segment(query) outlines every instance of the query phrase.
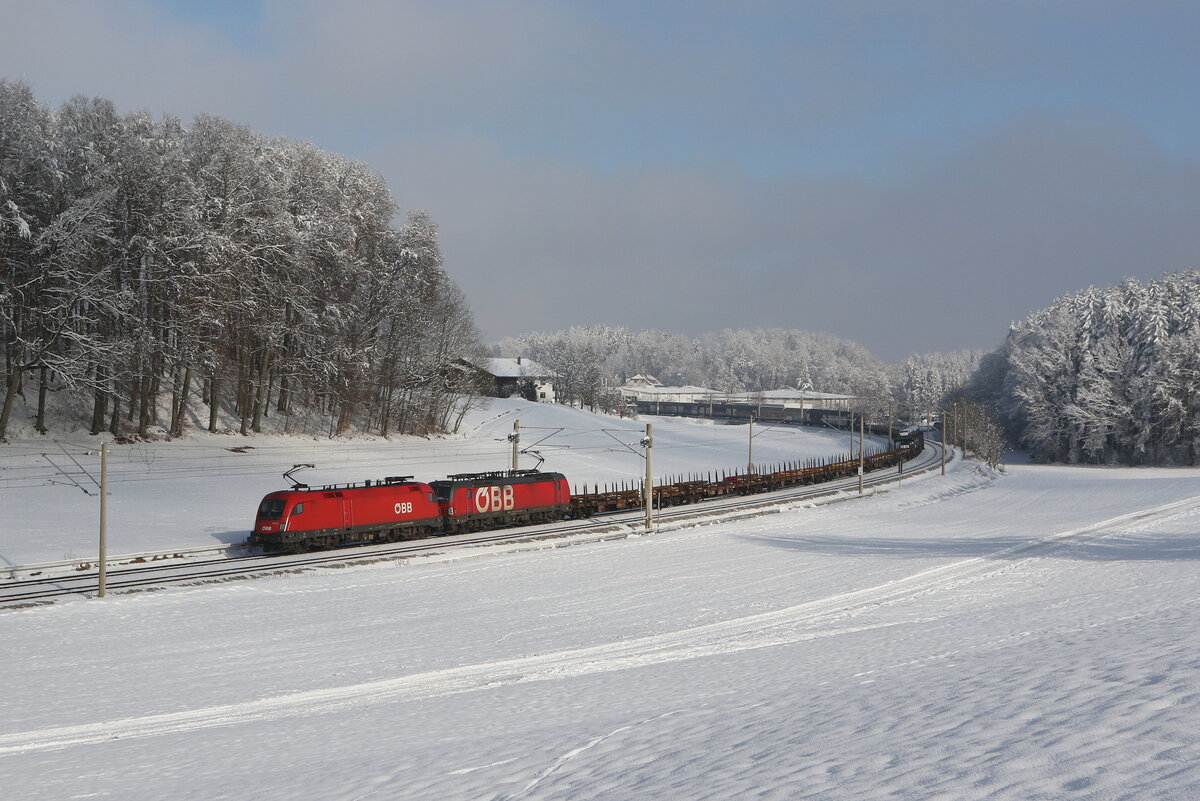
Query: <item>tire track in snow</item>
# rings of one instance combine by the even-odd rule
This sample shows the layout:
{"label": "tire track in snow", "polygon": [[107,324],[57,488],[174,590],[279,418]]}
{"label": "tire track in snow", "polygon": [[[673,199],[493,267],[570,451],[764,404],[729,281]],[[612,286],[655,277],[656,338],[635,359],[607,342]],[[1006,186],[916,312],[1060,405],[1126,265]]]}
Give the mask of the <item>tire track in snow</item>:
{"label": "tire track in snow", "polygon": [[795,643],[890,626],[893,622],[852,625],[838,623],[870,610],[1011,568],[1013,556],[1031,560],[1065,546],[1109,536],[1137,521],[1140,529],[1173,517],[1194,513],[1200,506],[1200,496],[1129,513],[997,551],[923,570],[906,577],[776,610],[655,635],[585,647],[438,670],[353,685],[291,693],[273,697],[182,711],[0,735],[0,757],[26,752],[192,731],[206,728],[318,714],[380,703],[417,700],[521,683],[572,677]]}
{"label": "tire track in snow", "polygon": [[551,764],[536,775],[521,789],[502,797],[499,801],[515,801],[522,796],[526,795],[544,780],[557,772],[571,760],[580,754],[613,737],[635,729],[640,726],[677,714],[684,710],[677,710],[652,717],[636,723],[620,727],[614,730],[593,738],[586,743],[571,749],[554,760]]}

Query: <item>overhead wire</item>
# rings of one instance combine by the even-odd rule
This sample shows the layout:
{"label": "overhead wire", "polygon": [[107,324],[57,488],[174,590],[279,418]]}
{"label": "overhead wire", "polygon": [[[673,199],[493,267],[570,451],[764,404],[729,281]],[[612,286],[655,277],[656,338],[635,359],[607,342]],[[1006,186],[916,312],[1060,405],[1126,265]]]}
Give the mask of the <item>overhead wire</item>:
{"label": "overhead wire", "polygon": [[[438,440],[443,450],[430,453],[431,442],[370,442],[370,449],[355,453],[355,442],[272,443],[232,444],[215,453],[213,443],[134,443],[110,465],[110,482],[123,483],[207,478],[216,473],[233,476],[265,475],[285,470],[307,451],[320,452],[321,470],[369,469],[387,465],[390,457],[404,458],[411,465],[431,466],[460,463],[465,459],[503,459],[507,454],[508,443],[498,438],[494,441]],[[66,472],[47,457],[47,448],[19,444],[0,453],[0,489],[19,489],[62,484],[80,487],[74,479],[63,481]],[[565,427],[528,426],[526,430],[553,432],[536,443],[544,450],[566,450],[581,454],[620,453],[627,451],[639,457],[640,440],[628,443],[613,435],[641,436],[641,430],[625,428],[570,429]],[[91,477],[77,459],[96,456],[99,450],[94,443],[52,439],[48,444],[56,445],[78,468],[76,475]],[[655,446],[658,451],[684,451],[731,444],[729,438],[716,436],[681,443],[661,434]],[[610,437],[620,448],[611,445],[546,442],[552,438],[573,439],[598,432]],[[161,458],[199,458],[200,464],[154,464]],[[41,464],[16,464],[12,461],[39,457],[47,459],[54,471]],[[251,464],[237,465],[242,456],[249,457]],[[773,433],[798,433],[772,427]],[[265,463],[254,457],[270,459]]]}

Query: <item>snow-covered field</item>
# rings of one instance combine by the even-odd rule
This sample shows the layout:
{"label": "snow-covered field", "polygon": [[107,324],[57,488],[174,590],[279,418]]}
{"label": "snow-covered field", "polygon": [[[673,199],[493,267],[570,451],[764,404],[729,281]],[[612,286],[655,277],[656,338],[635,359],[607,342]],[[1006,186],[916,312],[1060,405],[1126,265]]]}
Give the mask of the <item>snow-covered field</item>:
{"label": "snow-covered field", "polygon": [[[455,436],[428,440],[415,438],[332,441],[326,439],[195,434],[176,442],[109,446],[108,554],[115,555],[241,543],[248,537],[259,501],[266,493],[291,486],[281,475],[295,464],[316,464],[295,477],[314,486],[409,474],[427,482],[455,473],[509,469],[513,449],[507,438],[519,419],[521,446],[541,454],[544,469],[563,472],[575,486],[638,480],[646,473],[640,443],[647,422],[599,416],[569,407],[496,399],[488,409],[472,411]],[[83,434],[66,440],[28,439],[0,447],[0,567],[64,560],[94,560],[98,545],[99,441]],[[654,425],[654,475],[661,477],[702,469],[744,470],[749,449],[747,426],[702,424],[664,417],[647,419]],[[850,453],[851,442],[846,431],[756,427],[752,455],[758,465]],[[522,469],[539,463],[532,454],[519,457]]]}
{"label": "snow-covered field", "polygon": [[[1200,799],[1200,471],[1013,467],[1001,477],[958,462],[956,468],[865,499],[599,544],[420,563],[378,565],[0,611],[0,785],[6,798],[33,799],[731,799]],[[666,470],[744,461],[744,427],[706,426],[655,419],[655,462]],[[507,444],[511,415],[472,423],[481,434],[449,445],[494,450],[497,465],[441,461],[405,472],[503,467]],[[190,526],[214,525],[210,540],[245,529],[244,512],[226,499],[189,506]],[[272,482],[262,463],[214,481],[254,497]],[[592,482],[617,469],[615,452],[580,449],[578,474],[594,459]],[[135,487],[188,488],[191,483],[164,479],[114,484],[113,507]],[[845,449],[845,434],[816,442],[789,430],[791,447]],[[47,490],[4,490],[4,548],[14,549],[8,498]],[[355,453],[348,459],[357,479],[371,457]],[[83,525],[66,507],[43,515]],[[669,433],[690,444],[664,448]],[[631,476],[641,460],[628,453]]]}

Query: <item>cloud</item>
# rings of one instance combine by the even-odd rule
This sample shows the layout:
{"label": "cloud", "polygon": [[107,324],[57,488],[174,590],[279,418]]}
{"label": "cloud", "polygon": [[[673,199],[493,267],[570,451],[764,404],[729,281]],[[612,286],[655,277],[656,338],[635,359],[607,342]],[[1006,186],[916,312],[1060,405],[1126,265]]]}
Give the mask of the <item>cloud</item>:
{"label": "cloud", "polygon": [[136,0],[72,3],[51,0],[37,3],[4,3],[0,33],[0,75],[28,82],[39,97],[54,104],[76,94],[107,97],[126,110],[142,109],[188,117],[203,111],[231,114],[248,111],[254,99],[269,93],[262,66],[213,30],[198,25],[180,26],[153,4]]}
{"label": "cloud", "polygon": [[1192,222],[1200,211],[1200,166],[1169,160],[1130,124],[1119,119],[1047,114],[1015,120],[942,161],[926,159],[889,181],[825,178],[756,179],[726,165],[684,164],[653,170],[605,174],[549,160],[514,160],[477,142],[446,142],[395,161],[400,197],[426,199],[438,219],[451,269],[462,279],[482,326],[493,336],[580,323],[610,323],[696,333],[726,326],[782,326],[822,330],[862,342],[889,359],[916,350],[994,347],[1011,322],[1074,289],[1195,266],[1200,237]]}

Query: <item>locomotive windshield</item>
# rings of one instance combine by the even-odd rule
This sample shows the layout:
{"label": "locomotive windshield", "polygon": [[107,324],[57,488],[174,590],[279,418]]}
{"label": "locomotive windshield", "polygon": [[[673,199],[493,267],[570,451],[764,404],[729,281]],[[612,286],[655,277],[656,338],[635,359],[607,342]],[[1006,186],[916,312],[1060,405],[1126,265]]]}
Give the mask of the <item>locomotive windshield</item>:
{"label": "locomotive windshield", "polygon": [[258,515],[259,519],[264,520],[277,520],[282,517],[286,502],[284,499],[264,499],[260,505]]}

